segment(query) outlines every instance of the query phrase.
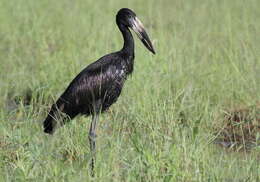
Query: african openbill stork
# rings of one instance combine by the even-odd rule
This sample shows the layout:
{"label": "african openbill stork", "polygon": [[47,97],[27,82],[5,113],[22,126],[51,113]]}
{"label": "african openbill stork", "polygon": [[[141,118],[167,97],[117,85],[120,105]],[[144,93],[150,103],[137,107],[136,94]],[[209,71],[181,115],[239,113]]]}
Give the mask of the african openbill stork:
{"label": "african openbill stork", "polygon": [[[94,154],[95,150],[96,126],[98,121],[98,117],[100,113],[107,110],[112,104],[116,102],[120,94],[127,76],[133,72],[134,60],[134,41],[131,33],[129,29],[130,28],[134,31],[149,51],[155,54],[153,46],[142,24],[133,11],[126,8],[124,8],[119,10],[116,16],[116,22],[123,36],[124,42],[123,48],[120,51],[109,54],[102,57],[88,66],[79,73],[72,81],[64,92],[60,97],[55,104],[53,104],[49,113],[43,124],[44,126],[44,132],[51,134],[53,133],[58,120],[63,124],[68,118],[72,119],[79,114],[85,115],[87,116],[92,115],[92,120],[89,131],[89,141],[92,154]],[[92,157],[91,168],[93,172],[94,166],[94,157]]]}

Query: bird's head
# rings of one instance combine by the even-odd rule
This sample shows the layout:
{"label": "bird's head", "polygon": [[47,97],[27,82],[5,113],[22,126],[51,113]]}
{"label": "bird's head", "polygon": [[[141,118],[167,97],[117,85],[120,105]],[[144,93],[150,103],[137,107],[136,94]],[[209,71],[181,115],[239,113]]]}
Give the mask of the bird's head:
{"label": "bird's head", "polygon": [[139,19],[137,17],[135,13],[131,10],[127,8],[123,8],[118,11],[116,18],[118,24],[121,24],[127,27],[129,27],[136,33],[139,38],[143,43],[148,50],[150,50],[154,55],[155,53],[155,52],[152,44],[145,30],[143,25]]}

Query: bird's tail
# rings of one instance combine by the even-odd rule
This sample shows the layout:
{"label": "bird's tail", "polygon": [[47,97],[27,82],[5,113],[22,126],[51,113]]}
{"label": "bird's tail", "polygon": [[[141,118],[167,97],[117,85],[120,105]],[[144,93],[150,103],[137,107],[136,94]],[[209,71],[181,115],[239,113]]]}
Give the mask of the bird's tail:
{"label": "bird's tail", "polygon": [[56,123],[53,110],[51,108],[51,110],[46,118],[43,123],[44,131],[46,133],[51,134],[55,131],[54,130]]}
{"label": "bird's tail", "polygon": [[43,123],[44,131],[45,133],[52,134],[54,131],[57,124],[58,119],[59,120],[63,120],[64,116],[62,116],[62,114],[60,110],[58,109],[56,104],[54,104],[51,109]]}

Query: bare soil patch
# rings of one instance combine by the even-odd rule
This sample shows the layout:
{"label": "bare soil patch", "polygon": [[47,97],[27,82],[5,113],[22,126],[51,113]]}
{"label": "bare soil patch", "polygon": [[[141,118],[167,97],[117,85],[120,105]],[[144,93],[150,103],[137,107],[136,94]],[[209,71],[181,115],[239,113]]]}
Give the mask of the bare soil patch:
{"label": "bare soil patch", "polygon": [[260,105],[255,105],[257,106],[243,107],[233,109],[225,110],[223,115],[221,117],[223,120],[223,125],[217,128],[218,132],[216,134],[216,138],[214,142],[225,148],[234,149],[238,151],[245,150],[247,151],[259,146],[260,146]]}

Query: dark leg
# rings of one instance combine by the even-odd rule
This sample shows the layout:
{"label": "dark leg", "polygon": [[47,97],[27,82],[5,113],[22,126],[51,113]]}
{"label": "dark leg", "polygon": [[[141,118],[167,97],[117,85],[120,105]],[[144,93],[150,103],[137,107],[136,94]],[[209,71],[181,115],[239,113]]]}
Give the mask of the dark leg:
{"label": "dark leg", "polygon": [[94,173],[94,168],[96,147],[96,127],[98,120],[98,114],[94,114],[92,117],[92,120],[89,131],[89,137],[88,135],[90,147],[91,152],[91,156],[92,156],[90,165],[91,171],[91,175],[93,178],[95,174]]}

